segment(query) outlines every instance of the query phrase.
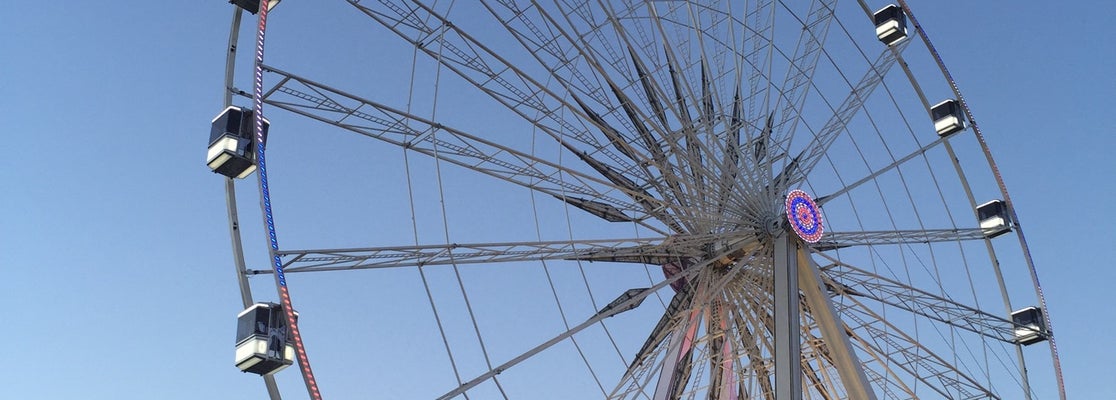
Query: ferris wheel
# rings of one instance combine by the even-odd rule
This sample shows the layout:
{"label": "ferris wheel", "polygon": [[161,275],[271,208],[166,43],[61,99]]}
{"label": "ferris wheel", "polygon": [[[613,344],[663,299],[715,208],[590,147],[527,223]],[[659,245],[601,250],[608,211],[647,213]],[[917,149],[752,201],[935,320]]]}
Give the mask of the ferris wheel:
{"label": "ferris wheel", "polygon": [[[235,0],[225,86],[227,107],[214,120],[207,163],[226,180],[232,244],[244,308],[238,319],[237,367],[262,376],[273,400],[303,384],[314,399],[333,384],[390,398],[827,399],[1065,399],[1057,351],[1035,268],[1010,198],[969,106],[906,2],[673,0],[438,1],[420,0],[274,1],[270,30],[259,1]],[[259,11],[253,80],[234,78],[242,16]],[[257,226],[239,220],[236,178],[257,179],[264,224]],[[245,260],[240,230],[269,237],[268,258]],[[251,294],[275,281],[278,302],[259,302]],[[303,378],[291,372],[275,373],[297,362]]]}

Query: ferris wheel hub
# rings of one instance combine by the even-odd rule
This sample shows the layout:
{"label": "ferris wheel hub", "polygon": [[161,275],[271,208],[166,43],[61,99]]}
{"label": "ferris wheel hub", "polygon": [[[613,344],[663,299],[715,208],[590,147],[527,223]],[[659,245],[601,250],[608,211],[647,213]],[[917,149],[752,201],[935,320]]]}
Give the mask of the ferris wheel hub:
{"label": "ferris wheel hub", "polygon": [[765,233],[769,236],[773,237],[777,236],[785,230],[782,222],[783,218],[780,216],[775,215],[771,215],[764,218],[761,229]]}

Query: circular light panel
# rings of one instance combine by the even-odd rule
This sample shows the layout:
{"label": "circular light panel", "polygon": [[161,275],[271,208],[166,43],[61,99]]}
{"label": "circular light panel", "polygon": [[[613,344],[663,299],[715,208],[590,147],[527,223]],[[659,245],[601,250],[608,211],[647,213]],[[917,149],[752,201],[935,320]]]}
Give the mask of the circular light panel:
{"label": "circular light panel", "polygon": [[822,215],[818,206],[806,192],[797,189],[789,192],[785,200],[786,214],[791,227],[798,236],[809,243],[815,243],[820,240],[824,232]]}

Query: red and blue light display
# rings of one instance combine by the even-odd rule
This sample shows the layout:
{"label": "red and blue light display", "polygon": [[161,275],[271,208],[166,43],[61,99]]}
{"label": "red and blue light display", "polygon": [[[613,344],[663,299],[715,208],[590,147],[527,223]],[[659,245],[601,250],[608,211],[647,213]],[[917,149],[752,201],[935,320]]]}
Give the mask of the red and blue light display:
{"label": "red and blue light display", "polygon": [[787,218],[793,231],[801,238],[808,243],[815,243],[820,240],[824,232],[822,215],[818,206],[806,192],[797,189],[789,192],[786,198],[785,203]]}
{"label": "red and blue light display", "polygon": [[321,400],[322,398],[308,359],[294,313],[281,259],[277,254],[279,250],[276,231],[271,205],[266,164],[266,147],[263,135],[263,68],[264,44],[269,1],[260,1],[258,20],[254,66],[253,102],[254,106],[255,142],[257,153],[258,171],[264,215],[269,237],[270,251],[283,311],[292,335],[298,363],[310,396],[312,400]]}

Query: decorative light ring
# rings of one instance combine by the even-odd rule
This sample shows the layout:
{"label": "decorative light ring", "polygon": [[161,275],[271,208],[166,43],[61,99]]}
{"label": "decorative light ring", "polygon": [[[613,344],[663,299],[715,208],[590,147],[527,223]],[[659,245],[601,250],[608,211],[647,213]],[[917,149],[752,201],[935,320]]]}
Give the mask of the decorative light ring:
{"label": "decorative light ring", "polygon": [[785,202],[786,214],[791,227],[798,236],[809,243],[815,243],[820,240],[824,232],[822,215],[818,206],[806,192],[797,189],[788,193]]}

